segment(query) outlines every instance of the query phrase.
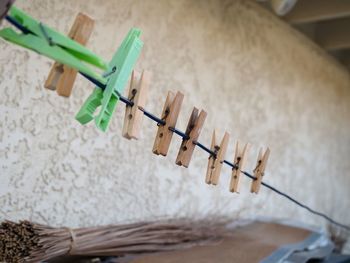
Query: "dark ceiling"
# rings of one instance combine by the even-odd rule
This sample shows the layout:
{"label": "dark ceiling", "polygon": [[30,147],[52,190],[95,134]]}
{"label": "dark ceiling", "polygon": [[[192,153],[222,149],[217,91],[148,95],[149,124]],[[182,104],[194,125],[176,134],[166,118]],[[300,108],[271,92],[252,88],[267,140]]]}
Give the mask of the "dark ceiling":
{"label": "dark ceiling", "polygon": [[[350,0],[264,0],[260,0],[259,2],[289,24],[310,38],[327,52],[334,56],[344,65],[350,70]],[[286,7],[282,12],[283,6]]]}

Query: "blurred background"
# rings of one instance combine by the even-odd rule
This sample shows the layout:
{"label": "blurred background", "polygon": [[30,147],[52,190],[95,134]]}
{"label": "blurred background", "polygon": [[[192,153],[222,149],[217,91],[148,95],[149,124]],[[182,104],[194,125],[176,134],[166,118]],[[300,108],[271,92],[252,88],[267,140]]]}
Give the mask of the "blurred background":
{"label": "blurred background", "polygon": [[[350,12],[349,1],[264,1],[222,0],[184,1],[153,0],[139,1],[123,0],[31,1],[17,0],[16,5],[37,19],[61,32],[67,33],[78,12],[83,12],[95,19],[95,28],[87,46],[106,60],[110,59],[130,28],[137,27],[141,29],[144,49],[135,69],[147,69],[153,72],[147,109],[159,116],[168,90],[181,91],[185,96],[177,126],[184,131],[193,106],[207,110],[208,116],[199,140],[203,144],[210,146],[213,129],[218,129],[220,138],[226,130],[231,136],[226,159],[233,160],[235,140],[252,144],[245,170],[252,172],[260,146],[270,147],[271,153],[264,180],[270,184],[345,224],[350,224],[350,161],[350,75],[347,67],[350,42],[348,21]],[[73,118],[94,86],[80,76],[77,80],[71,97],[67,99],[43,88],[52,63],[49,59],[1,40],[0,65],[0,219],[25,219],[57,226],[64,225],[72,227],[88,226],[162,218],[190,217],[194,219],[221,216],[236,219],[270,218],[297,221],[317,227],[327,227],[327,223],[265,188],[258,195],[250,194],[250,179],[242,177],[241,194],[229,193],[230,168],[223,166],[219,185],[215,187],[204,184],[208,155],[196,148],[189,169],[176,166],[175,161],[181,140],[174,135],[167,158],[156,156],[151,151],[158,126],[148,120],[144,119],[141,138],[137,141],[128,141],[121,136],[125,105],[120,103],[109,131],[102,133],[92,124],[82,126]],[[333,10],[329,2],[339,6]]]}

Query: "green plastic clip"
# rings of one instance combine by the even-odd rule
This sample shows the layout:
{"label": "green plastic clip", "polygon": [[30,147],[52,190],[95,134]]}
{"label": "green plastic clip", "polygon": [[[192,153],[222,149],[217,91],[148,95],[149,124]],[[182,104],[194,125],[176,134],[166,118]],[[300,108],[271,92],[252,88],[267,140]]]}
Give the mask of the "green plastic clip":
{"label": "green plastic clip", "polygon": [[54,30],[44,25],[27,14],[14,6],[12,6],[8,14],[9,18],[23,29],[25,29],[26,32],[20,34],[10,28],[6,28],[0,31],[0,37],[1,37],[11,42],[29,49],[46,56],[59,62],[67,65],[91,77],[106,85],[106,79],[86,65],[84,62],[97,67],[106,71],[107,64],[98,56],[83,46],[66,36],[61,34]]}
{"label": "green plastic clip", "polygon": [[103,131],[107,130],[111,119],[115,111],[116,105],[119,99],[119,94],[122,94],[136,62],[141,52],[144,43],[139,38],[141,33],[140,29],[132,28],[113,57],[105,74],[108,75],[106,87],[103,92],[100,88],[97,87],[85,102],[76,116],[76,118],[81,124],[85,124],[94,118],[94,113],[99,106],[101,106],[100,112],[95,118],[95,123],[97,127]]}
{"label": "green plastic clip", "polygon": [[97,107],[101,106],[101,101],[103,97],[103,90],[99,88],[95,88],[93,92],[88,98],[85,102],[81,109],[76,116],[76,118],[81,124],[85,124],[89,122],[93,119],[93,115]]}
{"label": "green plastic clip", "polygon": [[[108,66],[102,59],[86,48],[68,37],[44,25],[13,5],[10,9],[7,17],[10,22],[23,32],[19,33],[10,28],[6,28],[0,31],[0,37],[53,59],[58,62],[69,66],[79,71],[100,84],[105,86],[104,91],[99,87],[96,88],[86,101],[76,116],[76,118],[80,123],[85,124],[95,118],[96,126],[103,131],[107,130],[119,99],[119,94],[123,93],[124,88],[143,47],[143,43],[139,38],[141,31],[135,28],[131,29],[112,59]],[[106,71],[102,76],[87,65],[85,63],[95,66]],[[101,105],[101,109],[98,115],[94,118],[94,113]]]}

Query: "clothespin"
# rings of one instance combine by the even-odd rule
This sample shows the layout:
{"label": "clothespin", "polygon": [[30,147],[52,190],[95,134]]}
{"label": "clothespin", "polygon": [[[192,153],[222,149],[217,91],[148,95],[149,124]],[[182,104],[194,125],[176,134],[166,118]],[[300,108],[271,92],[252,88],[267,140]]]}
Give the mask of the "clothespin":
{"label": "clothespin", "polygon": [[[45,83],[44,87],[51,90],[56,90],[60,96],[68,97],[70,96],[77,73],[77,70],[70,67],[57,62],[55,62],[51,69],[48,77]],[[94,20],[83,13],[79,13],[76,17],[73,26],[72,26],[68,35],[71,39],[85,46],[93,30],[94,24]]]}
{"label": "clothespin", "polygon": [[263,149],[260,149],[257,162],[256,167],[254,170],[254,177],[256,177],[256,179],[252,181],[251,190],[252,193],[254,193],[258,194],[262,180],[270,153],[270,149],[268,147],[266,150],[263,155]]}
{"label": "clothespin", "polygon": [[189,165],[195,146],[194,142],[196,142],[200,134],[202,128],[204,124],[207,114],[205,111],[201,110],[202,111],[198,114],[199,110],[198,109],[194,107],[187,126],[185,135],[186,134],[188,137],[188,139],[183,139],[180,149],[177,156],[176,163],[177,164],[181,166],[181,165],[187,168]]}
{"label": "clothespin", "polygon": [[216,135],[215,130],[214,130],[212,138],[211,149],[216,155],[217,156],[210,155],[208,163],[206,178],[206,183],[209,184],[217,185],[219,180],[220,174],[221,169],[224,161],[228,143],[229,141],[229,133],[225,132],[225,134],[221,142],[220,147],[216,142]]}
{"label": "clothespin", "polygon": [[[115,110],[119,98],[123,91],[130,76],[134,66],[141,52],[143,46],[143,42],[139,38],[141,31],[133,27],[126,36],[109,64],[108,69],[103,75],[107,84],[103,90],[104,91],[99,91],[100,87],[97,87],[85,102],[76,116],[76,118],[81,124],[85,124],[93,119],[95,119],[96,126],[103,131],[107,130],[111,119]],[[101,107],[100,111],[96,117],[93,115],[99,105]]]}
{"label": "clothespin", "polygon": [[0,23],[1,21],[4,17],[5,17],[13,3],[14,3],[14,0],[3,0],[1,1],[0,2]]}
{"label": "clothespin", "polygon": [[170,128],[175,128],[181,106],[184,96],[181,92],[177,92],[175,96],[173,92],[169,91],[164,105],[162,115],[162,120],[166,123],[163,125],[159,125],[156,137],[153,148],[153,153],[160,155],[166,156],[167,155],[170,144],[172,138],[173,132]]}
{"label": "clothespin", "polygon": [[5,18],[12,24],[19,29],[23,33],[19,34],[11,28],[5,28],[0,31],[0,36],[6,40],[26,48],[33,50],[38,53],[48,57],[62,64],[64,64],[79,71],[79,72],[96,80],[103,84],[106,84],[106,79],[98,73],[91,69],[86,63],[104,70],[107,68],[107,65],[102,59],[79,43],[59,33],[38,21],[13,5]]}
{"label": "clothespin", "polygon": [[131,139],[138,139],[140,131],[142,121],[143,113],[139,108],[144,108],[147,100],[148,90],[150,82],[151,73],[147,71],[143,71],[141,76],[135,69],[132,73],[130,84],[128,99],[133,102],[132,106],[126,104],[126,108],[124,120],[123,131],[122,133],[124,138]]}
{"label": "clothespin", "polygon": [[232,173],[230,185],[230,191],[233,192],[239,193],[240,181],[240,176],[241,172],[243,169],[246,162],[247,157],[247,153],[251,145],[247,143],[244,147],[245,148],[241,148],[240,144],[237,140],[235,154],[233,163],[237,167],[232,168]]}

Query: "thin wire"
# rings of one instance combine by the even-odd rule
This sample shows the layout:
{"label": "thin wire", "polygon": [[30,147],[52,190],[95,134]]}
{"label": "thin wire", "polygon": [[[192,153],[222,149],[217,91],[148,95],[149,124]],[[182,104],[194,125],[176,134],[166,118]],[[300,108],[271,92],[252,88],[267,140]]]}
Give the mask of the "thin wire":
{"label": "thin wire", "polygon": [[[331,218],[325,214],[317,211],[302,203],[293,198],[287,194],[264,182],[261,182],[261,186],[262,185],[276,193],[286,198],[297,205],[305,209],[311,213],[319,216],[323,218],[333,224],[350,231],[350,226],[345,225],[338,222]],[[144,114],[146,116],[157,123],[159,125],[165,125],[165,121],[159,118],[141,107],[138,107]],[[9,16],[6,16],[6,20],[23,32],[25,34],[32,33],[13,18]],[[103,90],[107,87],[97,80],[81,72],[78,72],[82,75],[97,86]],[[211,155],[216,157],[216,153],[197,141],[194,142],[194,144]],[[184,139],[188,139],[188,135],[174,127],[169,127],[169,131],[170,130]],[[39,25],[45,37],[50,45],[54,45],[54,43],[47,33],[43,25],[40,22]],[[129,106],[133,106],[134,102],[124,97],[119,93],[117,92],[118,96],[121,101]],[[239,168],[234,164],[224,159],[223,163],[229,166],[233,169]],[[248,177],[253,180],[258,179],[246,171],[239,171]],[[112,70],[108,75],[108,76],[114,73],[116,69]]]}
{"label": "thin wire", "polygon": [[32,33],[32,32],[23,26],[14,18],[11,18],[13,17],[7,15],[5,18],[6,18],[6,20],[18,29],[22,31],[25,35],[26,34]]}
{"label": "thin wire", "polygon": [[188,140],[189,138],[189,136],[183,132],[179,130],[174,127],[169,127],[169,130],[173,132],[181,137],[182,137],[183,140]]}
{"label": "thin wire", "polygon": [[80,74],[88,80],[93,83],[97,86],[103,90],[105,89],[106,85],[102,84],[102,83],[92,77],[91,77],[88,75],[80,71],[79,72]]}
{"label": "thin wire", "polygon": [[161,126],[165,125],[165,121],[159,118],[147,111],[143,108],[142,107],[138,107],[144,114],[146,116],[152,120],[158,123],[156,124],[159,125],[163,125]]}
{"label": "thin wire", "polygon": [[[278,194],[285,197],[286,198],[292,202],[303,208],[307,210],[311,213],[319,216],[322,217],[333,224],[350,231],[350,227],[344,224],[338,222],[331,218],[325,214],[317,211],[302,203],[298,201],[289,195],[264,182],[261,183],[261,184],[266,187]],[[247,172],[241,171],[243,173],[250,176]]]}

